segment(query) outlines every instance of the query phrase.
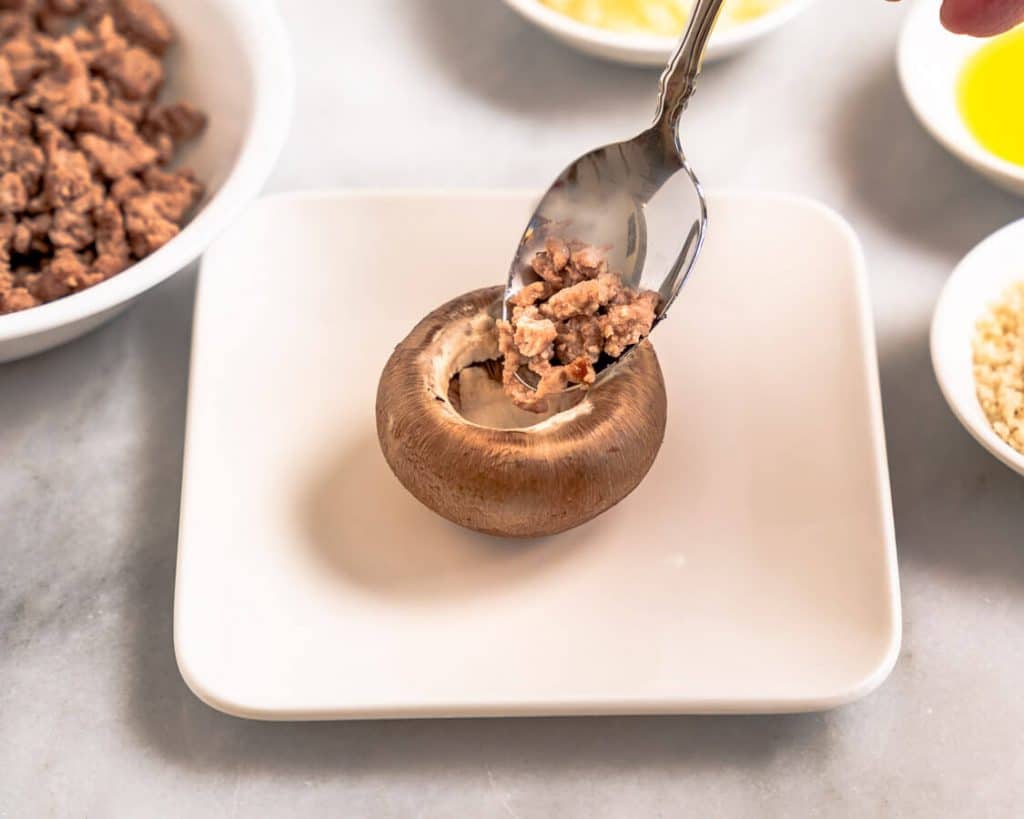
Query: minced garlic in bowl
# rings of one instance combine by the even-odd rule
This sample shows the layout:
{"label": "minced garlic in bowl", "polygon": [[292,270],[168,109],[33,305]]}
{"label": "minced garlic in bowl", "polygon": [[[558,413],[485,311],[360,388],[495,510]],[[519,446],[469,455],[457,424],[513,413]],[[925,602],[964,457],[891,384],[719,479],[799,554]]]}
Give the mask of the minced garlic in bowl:
{"label": "minced garlic in bowl", "polygon": [[1000,301],[990,306],[977,323],[973,344],[973,369],[978,399],[989,422],[998,436],[1019,452],[1024,453],[1024,280],[1012,285],[1004,292]]}
{"label": "minced garlic in bowl", "polygon": [[[596,27],[618,32],[677,37],[681,34],[689,18],[692,0],[539,0],[545,5],[575,20]],[[718,23],[719,28],[730,27],[759,17],[784,4],[790,0],[727,0]]]}

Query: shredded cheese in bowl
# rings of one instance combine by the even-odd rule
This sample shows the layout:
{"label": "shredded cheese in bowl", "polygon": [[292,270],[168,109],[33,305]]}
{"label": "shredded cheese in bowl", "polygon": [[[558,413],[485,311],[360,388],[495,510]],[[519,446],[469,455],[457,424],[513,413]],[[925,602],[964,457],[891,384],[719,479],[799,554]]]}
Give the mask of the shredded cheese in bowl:
{"label": "shredded cheese in bowl", "polygon": [[[681,34],[689,18],[692,0],[539,0],[545,5],[556,11],[585,24],[617,32],[677,37]],[[789,0],[727,0],[718,23],[718,28],[726,28],[755,19],[783,5]]]}

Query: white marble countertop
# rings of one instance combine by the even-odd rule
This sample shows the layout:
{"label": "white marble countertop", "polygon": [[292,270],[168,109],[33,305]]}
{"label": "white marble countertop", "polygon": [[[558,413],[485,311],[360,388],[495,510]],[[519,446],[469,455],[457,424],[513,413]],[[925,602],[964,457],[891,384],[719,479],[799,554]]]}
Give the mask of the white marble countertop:
{"label": "white marble countertop", "polygon": [[[864,239],[872,277],[903,589],[905,636],[901,659],[886,686],[861,703],[821,715],[743,718],[643,718],[262,725],[222,716],[196,700],[176,672],[171,641],[171,615],[193,274],[180,275],[109,326],[65,348],[0,370],[0,816],[599,816],[856,816],[1013,815],[1024,795],[1024,534],[1024,482],[985,454],[958,426],[941,399],[928,362],[927,328],[934,300],[950,268],[979,239],[1020,215],[1024,205],[971,174],[929,140],[913,119],[898,90],[893,53],[903,10],[878,0],[826,0],[755,52],[708,70],[686,121],[685,144],[707,185],[802,191],[843,211]],[[579,150],[634,131],[650,116],[656,75],[580,58],[527,27],[495,0],[284,0],[300,80],[295,125],[270,189],[352,186],[524,187],[542,185]],[[388,112],[401,112],[405,128],[379,127]]]}

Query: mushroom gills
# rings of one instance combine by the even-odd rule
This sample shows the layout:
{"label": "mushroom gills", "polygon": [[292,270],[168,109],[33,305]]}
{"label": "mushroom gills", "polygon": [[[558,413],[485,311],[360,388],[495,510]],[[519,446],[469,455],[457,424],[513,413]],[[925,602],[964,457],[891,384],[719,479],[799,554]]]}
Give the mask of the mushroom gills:
{"label": "mushroom gills", "polygon": [[582,393],[565,393],[558,402],[549,398],[550,409],[542,413],[526,411],[515,405],[504,390],[501,380],[501,362],[494,360],[489,360],[463,368],[450,380],[448,398],[455,410],[467,421],[481,427],[503,430],[523,430],[537,425],[571,408],[582,398]]}

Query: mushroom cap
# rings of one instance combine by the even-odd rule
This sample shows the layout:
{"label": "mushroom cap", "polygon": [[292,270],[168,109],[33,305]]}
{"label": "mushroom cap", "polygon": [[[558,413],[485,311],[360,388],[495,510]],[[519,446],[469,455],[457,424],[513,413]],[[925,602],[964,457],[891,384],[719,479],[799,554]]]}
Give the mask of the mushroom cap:
{"label": "mushroom cap", "polygon": [[626,497],[641,481],[654,462],[664,436],[668,408],[663,378],[653,346],[645,340],[616,368],[614,374],[583,394],[577,404],[524,428],[491,428],[468,421],[453,405],[448,388],[453,376],[469,365],[498,358],[495,321],[504,289],[493,287],[473,291],[444,304],[426,316],[396,348],[383,371],[377,393],[376,418],[379,441],[386,460],[404,487],[431,510],[459,525],[488,534],[516,537],[537,537],[565,531],[594,518]]}

